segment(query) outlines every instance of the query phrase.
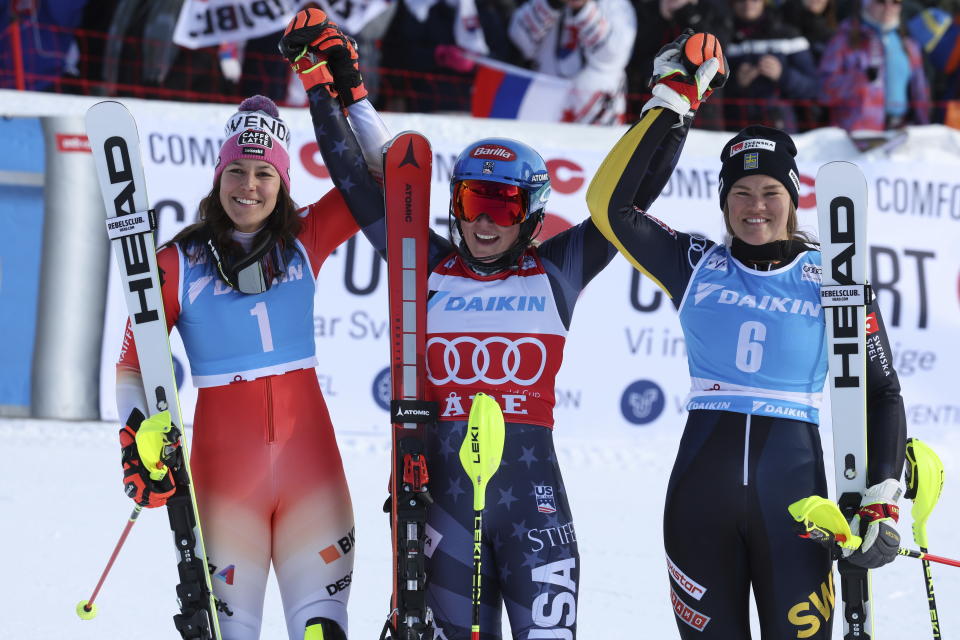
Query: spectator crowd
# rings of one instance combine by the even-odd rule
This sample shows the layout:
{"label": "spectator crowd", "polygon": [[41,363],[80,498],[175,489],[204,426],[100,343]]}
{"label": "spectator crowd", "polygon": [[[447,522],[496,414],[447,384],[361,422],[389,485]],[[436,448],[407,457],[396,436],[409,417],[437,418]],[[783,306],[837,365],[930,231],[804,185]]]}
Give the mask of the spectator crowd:
{"label": "spectator crowd", "polygon": [[[756,121],[794,132],[833,125],[852,131],[896,129],[905,125],[938,122],[960,127],[960,0],[325,0],[313,3],[335,16],[351,16],[366,84],[376,107],[387,111],[469,112],[475,70],[486,59],[569,80],[571,90],[562,114],[565,121],[605,124],[631,122],[647,97],[653,59],[660,48],[687,28],[714,33],[723,45],[731,71],[730,82],[700,111],[698,127],[730,131]],[[276,47],[280,32],[193,48],[176,44],[174,34],[186,0],[10,0],[0,28],[0,87],[90,94],[218,101],[259,93],[291,106],[303,102]],[[239,11],[254,0],[233,0]],[[297,8],[309,3],[284,0]]]}

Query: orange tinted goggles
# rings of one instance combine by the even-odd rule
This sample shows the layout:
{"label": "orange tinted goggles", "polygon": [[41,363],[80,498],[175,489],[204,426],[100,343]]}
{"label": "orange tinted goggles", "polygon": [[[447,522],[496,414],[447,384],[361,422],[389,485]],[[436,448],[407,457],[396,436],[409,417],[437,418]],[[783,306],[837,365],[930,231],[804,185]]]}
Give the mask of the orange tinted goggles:
{"label": "orange tinted goggles", "polygon": [[485,214],[497,225],[508,226],[522,222],[527,217],[527,208],[523,192],[518,186],[480,180],[464,180],[456,185],[453,198],[453,212],[457,218],[470,222]]}

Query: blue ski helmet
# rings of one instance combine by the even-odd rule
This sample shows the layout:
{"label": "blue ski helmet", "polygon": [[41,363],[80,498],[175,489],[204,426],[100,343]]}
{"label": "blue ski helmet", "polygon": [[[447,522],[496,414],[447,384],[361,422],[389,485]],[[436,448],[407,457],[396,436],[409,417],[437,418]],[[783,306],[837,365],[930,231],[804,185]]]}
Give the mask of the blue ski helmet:
{"label": "blue ski helmet", "polygon": [[549,173],[542,157],[531,147],[519,141],[506,138],[485,138],[470,144],[458,157],[454,165],[450,182],[451,206],[456,185],[463,180],[483,180],[519,186],[527,194],[528,221],[532,221],[534,227],[542,221],[545,211],[545,206],[551,192]]}

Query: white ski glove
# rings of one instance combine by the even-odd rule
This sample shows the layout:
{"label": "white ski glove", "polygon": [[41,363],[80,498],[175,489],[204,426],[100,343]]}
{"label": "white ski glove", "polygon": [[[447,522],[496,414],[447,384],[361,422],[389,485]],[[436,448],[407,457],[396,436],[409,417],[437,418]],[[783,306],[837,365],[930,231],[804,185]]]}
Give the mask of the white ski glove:
{"label": "white ski glove", "polygon": [[898,481],[894,479],[887,479],[868,488],[862,499],[860,509],[850,522],[852,532],[864,538],[861,546],[855,550],[844,549],[843,554],[853,564],[868,569],[875,569],[892,561],[897,557],[900,544],[900,537],[895,526],[899,518],[899,509],[897,503],[902,492]]}

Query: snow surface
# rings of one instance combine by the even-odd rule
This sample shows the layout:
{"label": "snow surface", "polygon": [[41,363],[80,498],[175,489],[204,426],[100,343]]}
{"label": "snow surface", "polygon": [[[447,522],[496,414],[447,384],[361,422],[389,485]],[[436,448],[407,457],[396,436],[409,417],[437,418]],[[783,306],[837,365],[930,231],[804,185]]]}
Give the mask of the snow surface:
{"label": "snow surface", "polygon": [[[76,603],[89,597],[133,506],[122,492],[116,424],[0,418],[0,513],[0,545],[6,556],[0,590],[4,613],[0,618],[0,639],[35,640],[178,639],[173,626],[175,563],[166,517],[162,511],[143,512],[97,599],[100,614],[92,621],[81,621],[75,614]],[[557,434],[558,454],[572,505],[582,561],[582,574],[577,615],[580,639],[677,638],[661,544],[661,517],[663,497],[679,435],[679,429],[637,430],[635,438],[622,440],[574,439]],[[387,610],[390,559],[387,519],[381,511],[386,486],[387,444],[382,437],[340,432],[339,439],[356,510],[358,549],[350,604],[351,638],[377,639]],[[878,639],[894,640],[932,637],[920,561],[901,557],[891,565],[873,573]],[[960,502],[949,474],[960,465],[960,434],[940,430],[914,433],[939,452],[947,471],[947,487],[927,526],[932,553],[960,557],[960,541],[954,532],[960,524]],[[934,564],[933,573],[944,637],[960,635],[960,569]],[[262,639],[286,639],[278,592],[272,583],[266,596]],[[905,545],[912,548],[910,502],[902,501],[903,515],[899,528]],[[833,474],[829,433],[823,434],[828,473]],[[709,522],[703,522],[703,536],[710,533]]]}

